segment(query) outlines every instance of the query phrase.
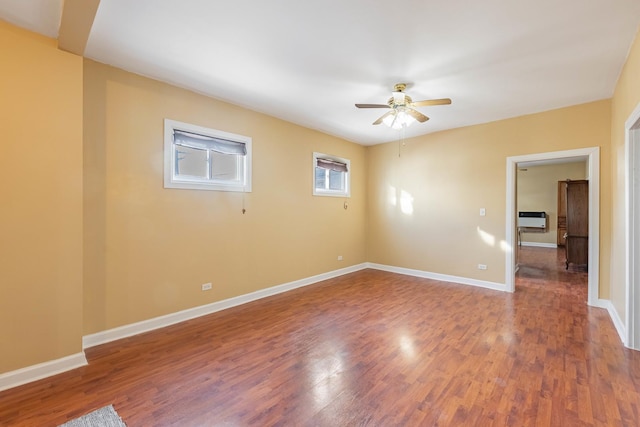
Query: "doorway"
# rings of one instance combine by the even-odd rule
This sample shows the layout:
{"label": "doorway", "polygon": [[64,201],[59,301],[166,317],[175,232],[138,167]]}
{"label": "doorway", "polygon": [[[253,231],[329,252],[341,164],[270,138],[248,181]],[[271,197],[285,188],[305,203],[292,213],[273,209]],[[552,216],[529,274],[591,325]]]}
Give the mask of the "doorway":
{"label": "doorway", "polygon": [[[569,288],[575,291],[580,287],[583,301],[587,301],[587,231],[585,227],[580,233],[583,237],[570,237],[579,243],[572,246],[571,267],[567,263],[567,232],[566,189],[568,180],[581,188],[588,175],[586,156],[568,159],[558,159],[518,163],[516,179],[516,212],[518,212],[517,224],[526,226],[518,228],[518,245],[516,249],[516,289],[520,284],[542,284],[542,289],[551,288],[553,283],[557,285],[570,284]],[[584,203],[588,204],[588,194],[584,194]],[[584,222],[572,223],[586,226],[587,216]],[[541,217],[530,221],[529,216]]]}
{"label": "doorway", "polygon": [[535,162],[566,161],[570,159],[584,159],[587,163],[587,179],[589,179],[589,215],[588,294],[587,303],[592,306],[598,306],[599,270],[599,198],[600,186],[599,147],[517,156],[507,158],[506,223],[506,237],[507,247],[505,251],[505,276],[506,291],[515,292],[515,277],[517,241],[516,222],[516,172],[519,164],[534,164]]}
{"label": "doorway", "polygon": [[627,162],[625,175],[627,192],[626,197],[626,212],[625,219],[627,232],[626,247],[626,277],[625,284],[626,288],[625,327],[625,346],[634,349],[640,349],[640,300],[640,198],[639,194],[640,190],[640,103],[625,123],[625,155]]}

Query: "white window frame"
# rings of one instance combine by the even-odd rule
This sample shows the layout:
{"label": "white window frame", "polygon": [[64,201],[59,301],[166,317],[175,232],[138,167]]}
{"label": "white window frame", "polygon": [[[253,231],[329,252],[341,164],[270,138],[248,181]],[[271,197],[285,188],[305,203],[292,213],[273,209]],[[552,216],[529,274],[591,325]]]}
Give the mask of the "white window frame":
{"label": "white window frame", "polygon": [[[165,118],[164,123],[164,188],[203,190],[239,192],[251,192],[252,148],[252,138],[218,130],[195,125]],[[175,173],[175,156],[174,131],[177,130],[245,144],[246,149],[246,155],[241,156],[240,182],[218,181],[195,177],[177,177]]]}
{"label": "white window frame", "polygon": [[[348,159],[317,152],[313,152],[312,174],[312,178],[313,195],[316,196],[343,197],[350,197],[351,169],[350,160]],[[316,188],[315,174],[317,165],[318,158],[331,160],[345,164],[347,168],[345,175],[345,190],[340,190],[322,189]]]}

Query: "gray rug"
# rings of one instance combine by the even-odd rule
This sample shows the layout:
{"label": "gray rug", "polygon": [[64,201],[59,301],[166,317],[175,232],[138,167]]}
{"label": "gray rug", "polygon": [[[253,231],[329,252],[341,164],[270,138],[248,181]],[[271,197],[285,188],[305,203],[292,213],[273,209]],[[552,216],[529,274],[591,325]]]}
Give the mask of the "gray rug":
{"label": "gray rug", "polygon": [[115,410],[112,405],[109,405],[92,412],[61,425],[58,427],[127,427]]}

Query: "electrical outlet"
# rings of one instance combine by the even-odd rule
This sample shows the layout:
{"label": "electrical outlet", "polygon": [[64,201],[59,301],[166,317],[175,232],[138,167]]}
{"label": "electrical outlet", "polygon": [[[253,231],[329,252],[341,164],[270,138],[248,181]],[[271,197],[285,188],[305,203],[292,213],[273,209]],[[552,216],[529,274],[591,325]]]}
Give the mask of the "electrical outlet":
{"label": "electrical outlet", "polygon": [[487,270],[487,265],[483,264],[478,264],[478,267],[477,268],[481,270]]}
{"label": "electrical outlet", "polygon": [[212,288],[212,284],[210,283],[206,283],[201,285],[201,290],[204,291],[211,290]]}
{"label": "electrical outlet", "polygon": [[342,261],[343,259],[342,255],[339,255],[337,258],[338,261]]}

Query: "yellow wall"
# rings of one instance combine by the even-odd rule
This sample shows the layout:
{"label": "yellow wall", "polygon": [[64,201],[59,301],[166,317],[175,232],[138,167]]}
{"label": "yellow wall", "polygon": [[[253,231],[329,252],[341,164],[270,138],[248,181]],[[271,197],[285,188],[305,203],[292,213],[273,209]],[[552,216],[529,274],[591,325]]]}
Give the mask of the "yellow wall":
{"label": "yellow wall", "polygon": [[522,232],[522,242],[542,243],[555,245],[557,241],[558,189],[557,185],[558,181],[585,179],[587,175],[587,166],[585,161],[579,162],[534,166],[517,169],[517,207],[516,211],[544,211],[547,215],[547,229],[543,232]]}
{"label": "yellow wall", "polygon": [[[430,134],[408,140],[398,156],[398,142],[368,147],[368,192],[369,202],[368,261],[383,264],[498,283],[505,282],[505,255],[500,243],[505,240],[506,194],[506,157],[596,146],[601,146],[601,186],[607,189],[609,184],[610,101],[605,100],[526,116]],[[608,295],[608,238],[601,237],[601,297]],[[608,195],[602,193],[601,231],[606,234],[609,230]],[[406,200],[412,200],[413,212],[402,212],[403,193]],[[489,265],[486,271],[476,269],[478,264]],[[479,208],[486,208],[486,217],[479,216]]]}
{"label": "yellow wall", "polygon": [[[85,256],[84,273],[85,306],[84,333],[88,334],[170,313],[365,262],[366,167],[364,147],[330,136],[89,60],[85,60],[84,91],[85,120],[84,135],[85,160],[84,229]],[[238,193],[168,189],[163,188],[163,118],[168,118],[254,138],[252,193]],[[351,159],[352,183],[350,199],[312,196],[312,156],[314,151]],[[208,281],[214,285],[212,291],[202,292],[200,286]],[[243,199],[248,213],[242,215]],[[348,199],[348,210],[342,207]]]}
{"label": "yellow wall", "polygon": [[612,146],[611,167],[613,179],[611,190],[612,198],[612,235],[613,242],[610,253],[611,261],[611,291],[610,298],[622,320],[625,318],[625,268],[626,264],[625,245],[626,232],[625,225],[625,145],[625,122],[640,102],[640,32],[635,40],[617,84],[612,101],[612,117],[611,136]]}
{"label": "yellow wall", "polygon": [[2,74],[0,81],[0,116],[3,124],[2,153],[0,157],[0,193],[2,197],[0,218],[0,373],[81,352],[82,320],[82,58],[58,50],[55,41],[18,28],[0,21],[0,59]]}

